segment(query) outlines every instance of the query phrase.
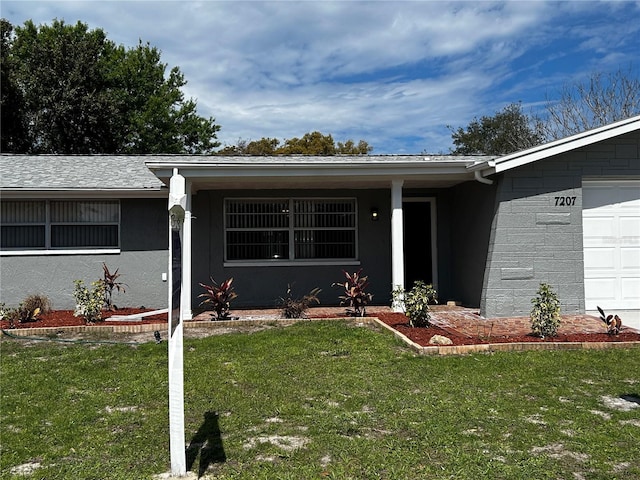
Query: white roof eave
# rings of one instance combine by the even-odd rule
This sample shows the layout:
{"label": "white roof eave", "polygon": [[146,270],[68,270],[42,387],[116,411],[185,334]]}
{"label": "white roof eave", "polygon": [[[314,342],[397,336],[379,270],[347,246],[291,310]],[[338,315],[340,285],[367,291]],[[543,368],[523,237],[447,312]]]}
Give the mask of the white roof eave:
{"label": "white roof eave", "polygon": [[473,171],[478,170],[482,171],[483,176],[499,173],[543,159],[564,153],[621,135],[635,131],[640,129],[640,116],[636,116],[624,120],[590,130],[568,137],[507,155],[496,159],[478,163],[470,166],[469,170]]}

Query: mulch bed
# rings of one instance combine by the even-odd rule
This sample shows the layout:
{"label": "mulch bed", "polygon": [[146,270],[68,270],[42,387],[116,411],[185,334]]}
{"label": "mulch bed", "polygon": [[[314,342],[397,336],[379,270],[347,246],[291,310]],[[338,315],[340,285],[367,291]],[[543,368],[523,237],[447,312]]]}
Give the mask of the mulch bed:
{"label": "mulch bed", "polygon": [[[78,326],[87,325],[82,317],[76,317],[73,310],[54,310],[48,313],[40,315],[36,321],[20,323],[15,323],[14,328],[19,329],[28,328],[74,326]],[[147,324],[167,322],[167,313],[145,317],[141,320],[131,321],[120,321],[98,322],[93,325],[118,325]],[[115,315],[121,316],[137,314],[152,311],[151,309],[135,308],[121,308],[114,311],[103,311],[103,320]],[[5,329],[10,328],[8,319],[0,321],[0,328]]]}
{"label": "mulch bed", "polygon": [[381,321],[404,335],[412,341],[421,346],[430,346],[429,342],[434,335],[442,335],[452,340],[454,345],[471,345],[501,343],[562,342],[621,342],[640,341],[640,333],[624,332],[617,335],[610,335],[606,333],[582,333],[560,334],[554,337],[541,338],[531,334],[525,335],[491,336],[480,337],[461,334],[453,330],[432,325],[426,328],[411,328],[405,315],[401,313],[382,313],[376,315]]}
{"label": "mulch bed", "polygon": [[[402,313],[380,312],[374,315],[387,325],[401,333],[420,346],[430,346],[429,342],[434,335],[442,335],[452,340],[454,345],[470,345],[500,343],[562,342],[626,342],[635,341],[640,342],[640,333],[623,332],[618,335],[609,335],[605,333],[570,333],[560,334],[555,337],[540,338],[533,335],[483,336],[466,335],[452,329],[432,325],[426,328],[412,328],[409,324],[406,316]],[[42,327],[80,326],[86,324],[81,317],[75,317],[72,310],[56,310],[49,313],[41,315],[38,320],[33,322],[18,323],[13,327],[18,329]],[[167,323],[167,313],[145,317],[141,320],[131,321],[103,321],[93,325],[119,325]],[[114,315],[129,315],[152,311],[148,309],[134,308],[122,308],[112,312],[106,311],[102,314],[105,319]],[[1,320],[0,329],[10,329],[8,320]]]}

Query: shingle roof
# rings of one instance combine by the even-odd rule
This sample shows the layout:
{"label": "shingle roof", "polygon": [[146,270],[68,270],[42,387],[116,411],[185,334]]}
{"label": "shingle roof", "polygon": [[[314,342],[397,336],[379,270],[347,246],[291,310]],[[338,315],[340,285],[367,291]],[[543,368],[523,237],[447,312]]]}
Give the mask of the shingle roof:
{"label": "shingle roof", "polygon": [[2,154],[0,158],[0,189],[7,189],[25,191],[34,191],[53,190],[60,191],[89,190],[146,191],[163,189],[164,185],[145,165],[145,157],[141,156],[73,155],[39,155],[35,156]]}

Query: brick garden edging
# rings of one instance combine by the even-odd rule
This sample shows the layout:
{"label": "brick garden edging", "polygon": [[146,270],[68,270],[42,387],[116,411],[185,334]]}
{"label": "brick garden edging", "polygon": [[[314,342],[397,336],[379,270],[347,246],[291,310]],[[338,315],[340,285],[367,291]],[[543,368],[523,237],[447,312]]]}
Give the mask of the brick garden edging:
{"label": "brick garden edging", "polygon": [[505,352],[539,350],[566,350],[589,349],[599,350],[611,348],[625,348],[640,347],[640,342],[560,342],[498,343],[452,346],[439,346],[437,345],[424,347],[412,341],[404,335],[376,318],[373,318],[373,322],[379,326],[389,331],[396,337],[401,340],[417,353],[423,355],[456,355],[487,352],[496,352],[500,351]]}
{"label": "brick garden edging", "polygon": [[[488,352],[506,352],[540,350],[566,350],[589,349],[599,350],[611,348],[629,348],[640,347],[640,342],[542,342],[520,343],[497,343],[454,346],[421,346],[375,317],[366,317],[348,318],[340,317],[332,320],[347,320],[354,322],[375,325],[390,332],[417,353],[421,355],[457,355]],[[149,323],[145,324],[107,325],[48,327],[25,328],[8,330],[12,336],[21,337],[56,334],[60,332],[71,333],[81,333],[89,330],[98,333],[143,333],[158,330],[166,330],[166,323],[158,324]],[[184,328],[208,328],[271,325],[290,325],[301,322],[310,322],[331,320],[327,318],[295,319],[283,319],[265,318],[257,319],[210,321],[184,321]]]}

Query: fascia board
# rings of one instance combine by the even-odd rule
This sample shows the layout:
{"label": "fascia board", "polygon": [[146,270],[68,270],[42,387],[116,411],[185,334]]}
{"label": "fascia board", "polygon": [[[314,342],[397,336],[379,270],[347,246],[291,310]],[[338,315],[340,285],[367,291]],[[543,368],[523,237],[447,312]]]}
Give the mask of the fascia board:
{"label": "fascia board", "polygon": [[197,164],[189,163],[157,164],[150,161],[147,165],[159,178],[169,178],[173,172],[173,168],[177,168],[181,175],[190,178],[214,177],[219,178],[283,177],[305,177],[314,176],[330,177],[375,177],[386,176],[400,177],[418,175],[458,174],[466,174],[468,164],[464,162],[438,162],[418,164],[414,163],[390,164],[378,163],[358,164],[320,163],[306,164],[284,164],[262,163],[239,164],[201,163]]}
{"label": "fascia board", "polygon": [[0,198],[4,199],[27,198],[41,198],[45,199],[64,198],[167,198],[169,193],[168,189],[124,190],[108,190],[86,189],[35,189],[13,188],[2,188],[0,191]]}
{"label": "fascia board", "polygon": [[636,116],[628,119],[605,126],[590,130],[573,136],[558,140],[499,158],[495,162],[495,166],[492,173],[498,173],[522,166],[542,159],[547,158],[586,146],[640,129],[640,116]]}

